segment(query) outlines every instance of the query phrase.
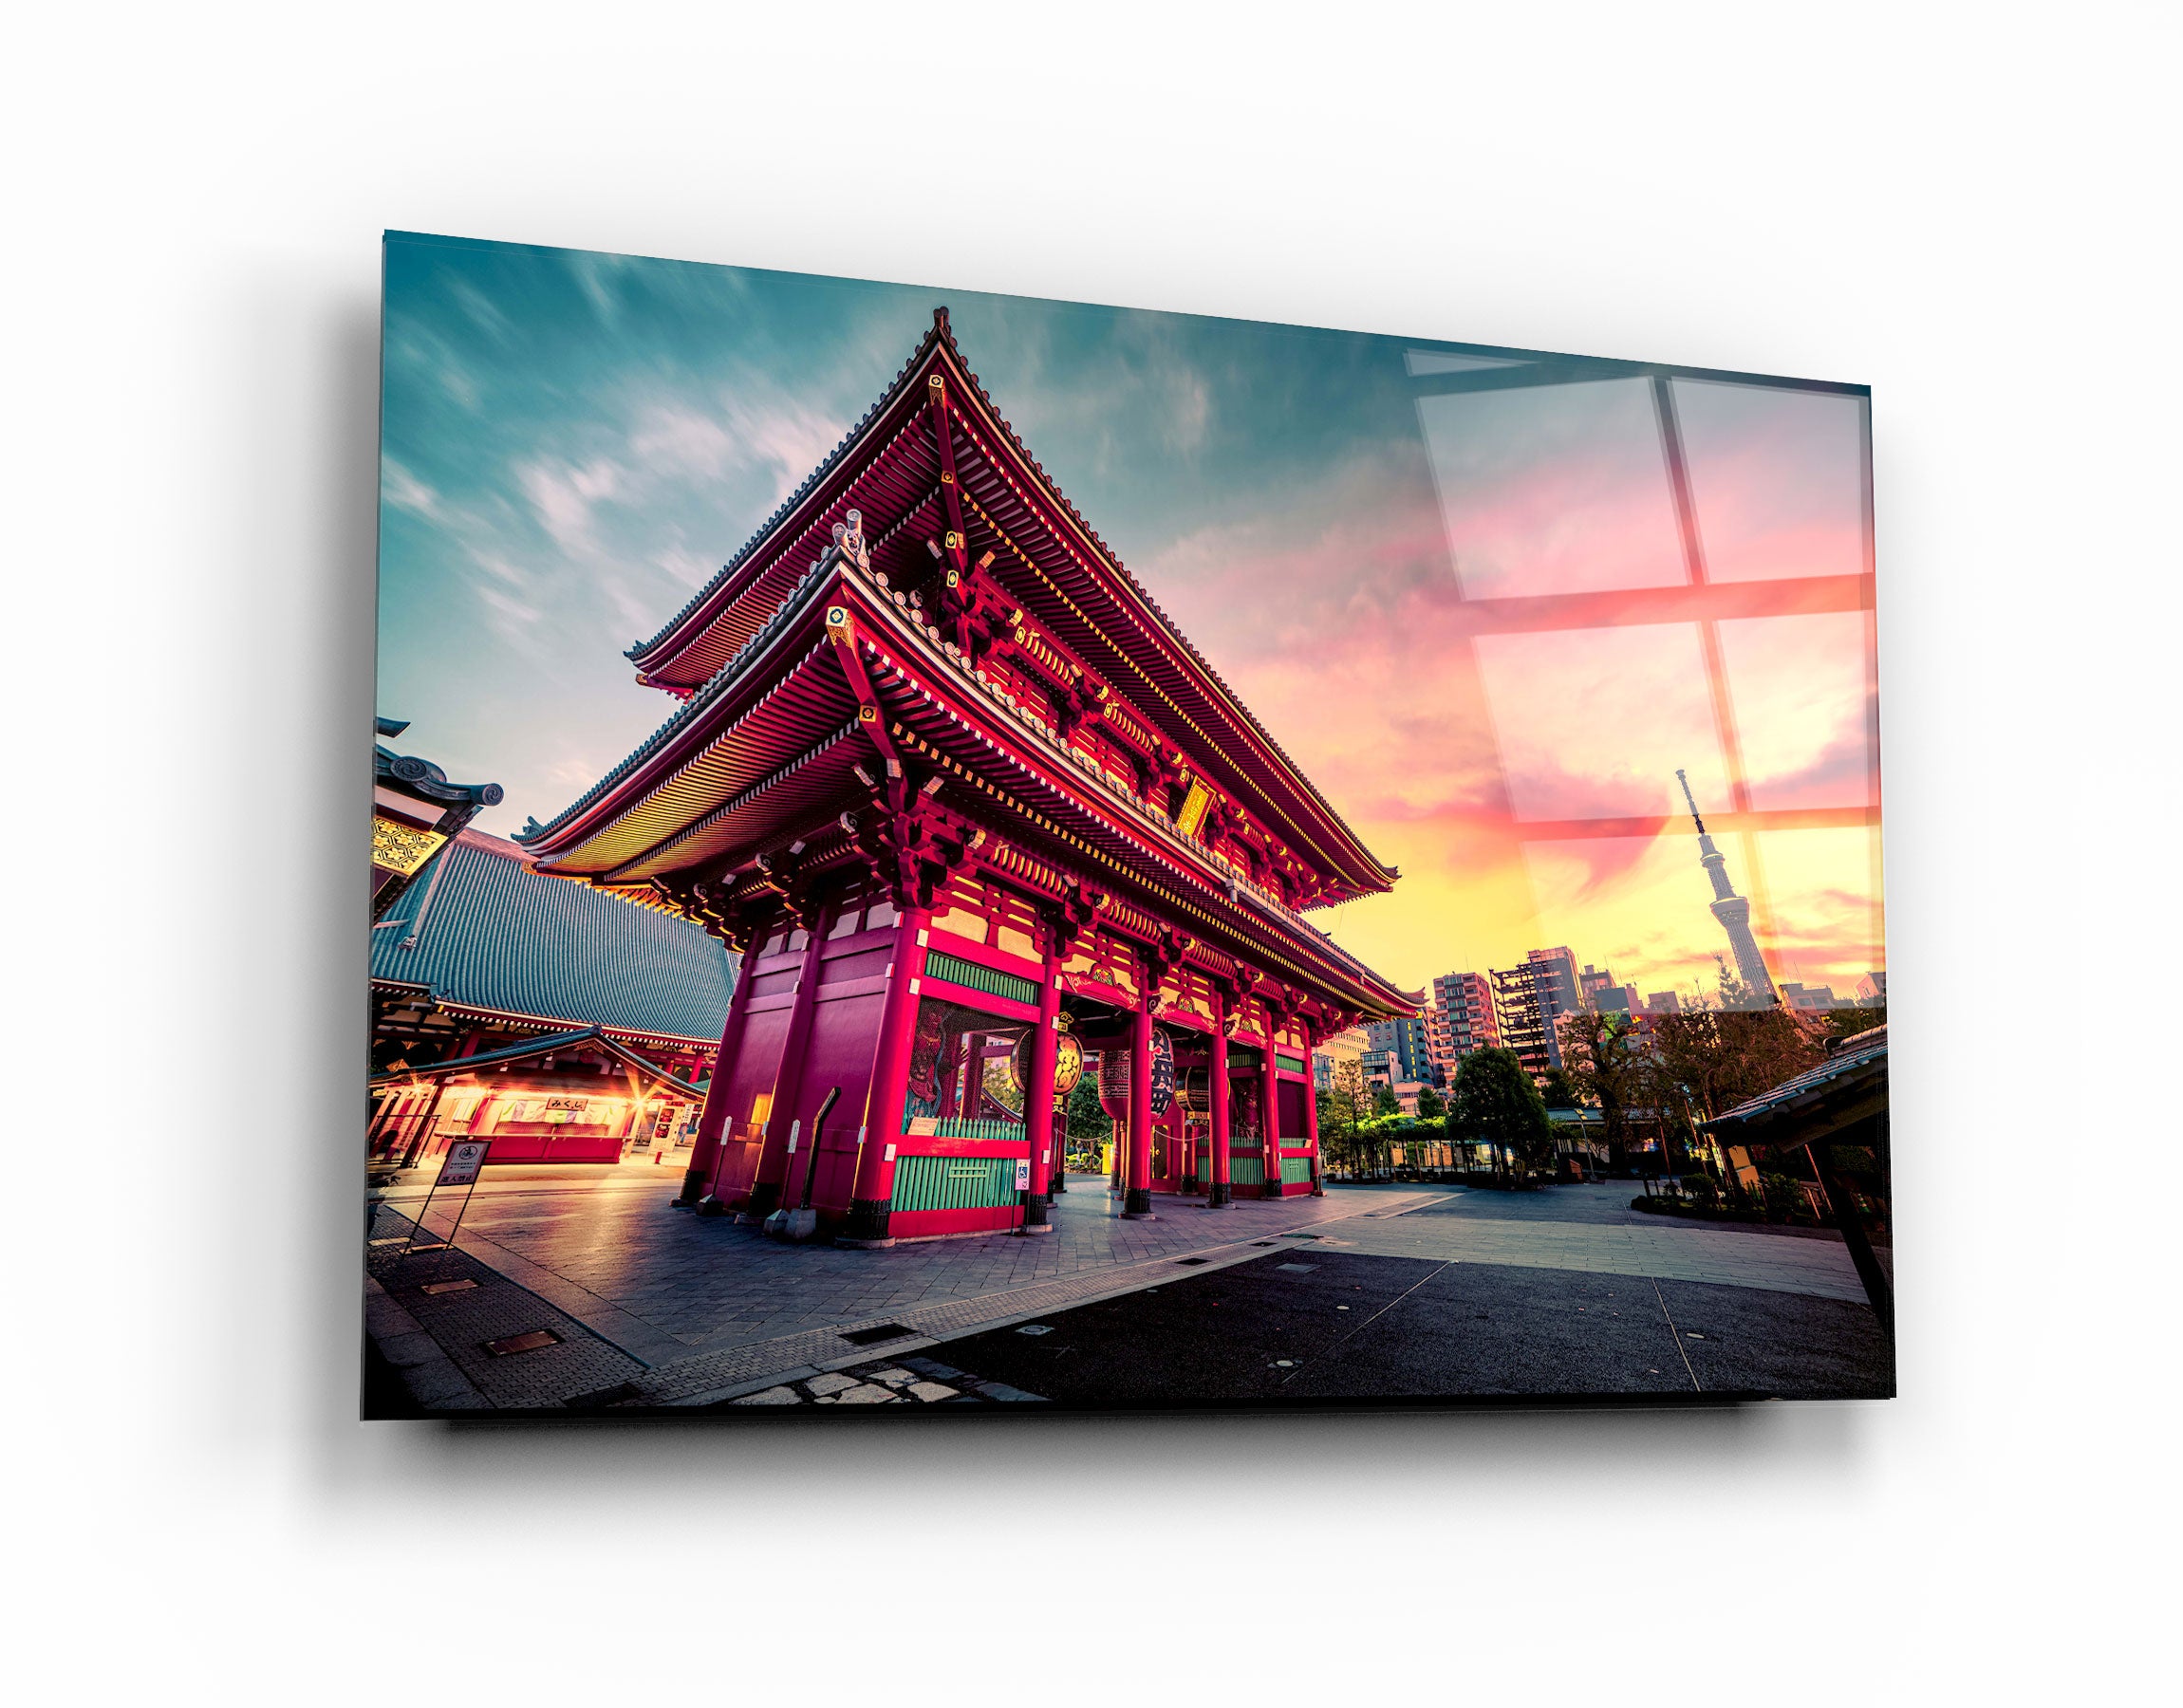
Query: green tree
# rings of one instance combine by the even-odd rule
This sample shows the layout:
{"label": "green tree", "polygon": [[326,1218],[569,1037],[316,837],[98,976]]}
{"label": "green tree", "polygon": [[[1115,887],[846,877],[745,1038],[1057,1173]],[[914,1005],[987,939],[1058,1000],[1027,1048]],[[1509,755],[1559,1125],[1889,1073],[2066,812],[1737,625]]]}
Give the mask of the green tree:
{"label": "green tree", "polygon": [[1645,1070],[1643,1037],[1632,1016],[1624,1012],[1585,1011],[1560,1017],[1559,1033],[1568,1082],[1579,1099],[1597,1105],[1601,1112],[1604,1135],[1613,1155],[1618,1156],[1628,1147],[1630,1108],[1642,1092]]}
{"label": "green tree", "polygon": [[1399,1100],[1390,1086],[1383,1083],[1374,1086],[1371,1101],[1371,1113],[1376,1116],[1399,1115],[1401,1111]]}
{"label": "green tree", "polygon": [[1099,1148],[1110,1141],[1113,1126],[1100,1101],[1094,1070],[1088,1061],[1086,1071],[1071,1093],[1066,1105],[1066,1147],[1069,1153],[1080,1157],[1080,1172],[1096,1172]]}
{"label": "green tree", "polygon": [[1505,1172],[1510,1154],[1526,1162],[1542,1160],[1552,1147],[1552,1127],[1542,1097],[1515,1051],[1495,1049],[1476,1051],[1463,1058],[1450,1096],[1445,1125],[1449,1139],[1460,1144],[1484,1142],[1492,1148],[1497,1172]]}
{"label": "green tree", "polygon": [[1637,1081],[1647,1100],[1660,1112],[1664,1163],[1673,1166],[1667,1145],[1670,1115],[1678,1116],[1690,1150],[1705,1147],[1697,1128],[1704,1123],[1825,1060],[1826,1023],[1822,1018],[1776,1006],[1748,1012],[1718,1009],[1651,1017],[1651,1047],[1642,1054]]}
{"label": "green tree", "polygon": [[1578,1086],[1565,1068],[1551,1068],[1545,1075],[1540,1089],[1544,1105],[1550,1109],[1575,1109],[1579,1105]]}
{"label": "green tree", "polygon": [[1446,1106],[1446,1101],[1435,1087],[1428,1084],[1421,1086],[1418,1095],[1417,1114],[1420,1122],[1428,1122],[1445,1118]]}
{"label": "green tree", "polygon": [[1331,1087],[1318,1093],[1321,1142],[1345,1168],[1360,1167],[1363,1146],[1360,1127],[1371,1107],[1363,1090],[1361,1063],[1353,1057],[1334,1061]]}

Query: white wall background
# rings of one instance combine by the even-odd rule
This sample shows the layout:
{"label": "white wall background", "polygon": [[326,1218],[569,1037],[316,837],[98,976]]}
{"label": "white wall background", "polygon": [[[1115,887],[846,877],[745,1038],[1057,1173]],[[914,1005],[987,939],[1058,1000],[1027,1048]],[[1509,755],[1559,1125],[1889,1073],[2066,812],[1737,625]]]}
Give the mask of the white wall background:
{"label": "white wall background", "polygon": [[[2176,468],[2174,13],[2169,7],[1042,7],[410,6],[38,9],[9,27],[3,407],[11,1046],[5,1288],[11,1672],[31,1700],[723,1699],[739,1691],[1286,1699],[2122,1699],[2173,1606],[2176,1368],[2174,1006]],[[1171,1420],[842,1430],[447,1430],[356,1424],[352,1080],[363,994],[353,774],[369,704],[378,234],[385,226],[1868,381],[1875,395],[1902,1294],[1901,1400],[1721,1414]]]}

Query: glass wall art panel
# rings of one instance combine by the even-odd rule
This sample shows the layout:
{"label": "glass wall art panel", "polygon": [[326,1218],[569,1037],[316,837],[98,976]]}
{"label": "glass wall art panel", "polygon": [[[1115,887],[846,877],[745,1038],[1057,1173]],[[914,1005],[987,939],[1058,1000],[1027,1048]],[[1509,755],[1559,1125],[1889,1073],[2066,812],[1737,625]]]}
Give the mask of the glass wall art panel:
{"label": "glass wall art panel", "polygon": [[1896,1388],[1876,589],[1869,393],[1854,383],[390,232],[384,281],[364,1186],[366,1416],[751,1420],[828,1409],[1068,1412],[1876,1399]]}

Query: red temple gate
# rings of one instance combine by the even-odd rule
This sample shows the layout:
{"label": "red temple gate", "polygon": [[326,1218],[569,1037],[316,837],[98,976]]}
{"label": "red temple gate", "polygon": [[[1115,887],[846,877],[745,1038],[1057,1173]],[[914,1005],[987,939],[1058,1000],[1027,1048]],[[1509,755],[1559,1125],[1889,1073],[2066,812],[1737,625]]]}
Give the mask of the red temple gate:
{"label": "red temple gate", "polygon": [[1045,1225],[1060,1170],[1054,1093],[1064,1041],[1116,1064],[1128,1216],[1152,1215],[1156,1194],[1203,1190],[1209,1202],[1317,1190],[1318,1154],[1308,1063],[1314,1044],[1359,1019],[1414,1012],[1418,1003],[1334,946],[1300,911],[1389,888],[1397,874],[1377,863],[1057,492],[963,366],[942,310],[915,356],[866,418],[682,614],[631,654],[644,679],[683,701],[655,736],[551,824],[526,831],[541,870],[604,886],[703,921],[742,957],[683,1199],[754,1215],[807,1207],[839,1238],[863,1243]]}

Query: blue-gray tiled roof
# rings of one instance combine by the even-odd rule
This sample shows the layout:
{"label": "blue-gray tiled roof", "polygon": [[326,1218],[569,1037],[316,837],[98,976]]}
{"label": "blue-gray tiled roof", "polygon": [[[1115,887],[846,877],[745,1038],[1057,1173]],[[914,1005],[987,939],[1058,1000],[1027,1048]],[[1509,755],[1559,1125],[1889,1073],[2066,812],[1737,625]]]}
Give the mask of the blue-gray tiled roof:
{"label": "blue-gray tiled roof", "polygon": [[428,985],[437,999],[575,1026],[596,1025],[621,1031],[718,1042],[724,1022],[734,977],[724,947],[693,923],[570,881],[539,875],[513,845],[466,830],[421,870],[372,937],[370,970],[373,978]]}
{"label": "blue-gray tiled roof", "polygon": [[1883,1025],[1841,1041],[1824,1063],[1794,1077],[1703,1123],[1705,1130],[1719,1133],[1731,1127],[1756,1126],[1801,1110],[1841,1091],[1886,1086],[1888,1065],[1887,1027]]}

